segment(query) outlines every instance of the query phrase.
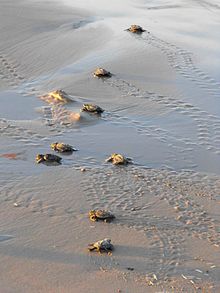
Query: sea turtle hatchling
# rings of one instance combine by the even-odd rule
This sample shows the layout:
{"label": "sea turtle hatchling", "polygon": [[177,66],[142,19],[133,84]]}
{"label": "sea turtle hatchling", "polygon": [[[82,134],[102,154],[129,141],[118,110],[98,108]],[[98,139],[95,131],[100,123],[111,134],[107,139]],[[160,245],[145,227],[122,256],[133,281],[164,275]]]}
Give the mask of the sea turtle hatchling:
{"label": "sea turtle hatchling", "polygon": [[134,24],[130,26],[131,27],[126,30],[129,31],[133,33],[140,34],[143,32],[147,31],[145,30],[140,26],[138,25],[134,25]]}
{"label": "sea turtle hatchling", "polygon": [[35,161],[36,159],[36,163],[52,163],[61,164],[61,162],[62,158],[56,155],[50,154],[44,154],[46,155],[41,154],[37,154]]}
{"label": "sea turtle hatchling", "polygon": [[110,157],[106,159],[106,162],[112,162],[112,164],[117,165],[126,165],[130,163],[132,163],[132,159],[131,158],[127,158],[124,156],[120,154],[114,153],[110,156]]}
{"label": "sea turtle hatchling", "polygon": [[89,212],[89,216],[90,220],[96,222],[94,221],[98,221],[100,220],[106,222],[111,222],[115,217],[110,211],[104,210],[92,210]]}
{"label": "sea turtle hatchling", "polygon": [[91,113],[96,114],[100,114],[104,112],[104,110],[100,107],[96,105],[92,104],[83,104],[83,106],[81,110],[82,111]]}
{"label": "sea turtle hatchling", "polygon": [[49,103],[58,103],[65,104],[69,102],[71,102],[73,101],[68,94],[64,91],[60,89],[53,91],[48,93],[48,94],[42,96],[41,99],[42,99]]}
{"label": "sea turtle hatchling", "polygon": [[95,251],[93,250],[100,252],[100,253],[103,252],[111,252],[114,248],[114,247],[111,243],[111,239],[107,238],[104,239],[93,243],[92,243],[88,245],[88,250],[91,251]]}
{"label": "sea turtle hatchling", "polygon": [[93,76],[96,77],[111,77],[112,75],[110,72],[102,68],[98,68],[93,72]]}
{"label": "sea turtle hatchling", "polygon": [[77,149],[73,148],[71,145],[58,142],[54,142],[56,143],[53,143],[50,145],[52,150],[57,151],[55,152],[66,153],[72,153],[73,151],[77,151]]}

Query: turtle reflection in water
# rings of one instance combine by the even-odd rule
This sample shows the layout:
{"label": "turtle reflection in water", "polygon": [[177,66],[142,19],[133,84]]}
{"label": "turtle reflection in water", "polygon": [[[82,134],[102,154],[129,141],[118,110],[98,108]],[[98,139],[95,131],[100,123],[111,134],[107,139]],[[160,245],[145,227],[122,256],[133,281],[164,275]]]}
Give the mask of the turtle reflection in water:
{"label": "turtle reflection in water", "polygon": [[98,221],[100,220],[106,222],[111,222],[115,217],[110,211],[104,210],[92,210],[89,212],[89,216],[90,220],[96,222],[94,221]]}
{"label": "turtle reflection in water", "polygon": [[120,154],[114,153],[110,156],[110,157],[106,159],[106,162],[112,162],[112,164],[117,165],[126,165],[130,163],[132,163],[132,159],[131,158],[127,158],[124,156]]}
{"label": "turtle reflection in water", "polygon": [[55,152],[66,153],[72,153],[73,151],[77,151],[77,149],[73,148],[71,145],[58,142],[54,143],[53,143],[50,145],[52,150],[57,151]]}
{"label": "turtle reflection in water", "polygon": [[65,104],[69,102],[73,102],[73,101],[69,95],[64,91],[60,89],[53,91],[48,93],[48,94],[41,96],[41,99],[51,104]]}
{"label": "turtle reflection in water", "polygon": [[127,29],[127,31],[138,34],[140,34],[146,31],[147,30],[144,30],[141,26],[137,25],[134,25],[134,24],[130,26],[131,27]]}
{"label": "turtle reflection in water", "polygon": [[92,243],[88,245],[88,250],[91,251],[97,251],[101,253],[104,252],[111,253],[113,251],[114,247],[111,243],[111,239],[107,238],[104,239],[93,243]]}
{"label": "turtle reflection in water", "polygon": [[99,115],[105,111],[100,107],[96,105],[92,104],[83,104],[83,106],[81,110],[82,112],[86,112],[94,114],[98,114]]}
{"label": "turtle reflection in water", "polygon": [[37,154],[36,159],[36,163],[40,164],[38,163],[52,164],[54,165],[61,164],[61,162],[62,158],[56,155],[51,154],[47,154],[43,155],[44,154]]}
{"label": "turtle reflection in water", "polygon": [[93,72],[93,76],[96,77],[111,77],[112,75],[110,72],[102,68],[98,68]]}

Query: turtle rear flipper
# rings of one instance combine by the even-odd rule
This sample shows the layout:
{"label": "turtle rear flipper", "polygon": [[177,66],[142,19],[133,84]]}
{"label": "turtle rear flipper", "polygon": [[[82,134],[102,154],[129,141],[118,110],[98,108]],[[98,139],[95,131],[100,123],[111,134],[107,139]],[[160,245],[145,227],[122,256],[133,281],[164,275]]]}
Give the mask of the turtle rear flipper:
{"label": "turtle rear flipper", "polygon": [[112,215],[112,216],[105,219],[104,218],[104,222],[109,223],[113,221],[114,218],[115,220],[115,216]]}
{"label": "turtle rear flipper", "polygon": [[98,249],[95,247],[94,246],[93,244],[89,244],[88,246],[88,250],[91,251]]}
{"label": "turtle rear flipper", "polygon": [[108,247],[103,247],[99,249],[99,252],[102,253],[102,252],[111,253],[113,250],[113,245],[109,245]]}

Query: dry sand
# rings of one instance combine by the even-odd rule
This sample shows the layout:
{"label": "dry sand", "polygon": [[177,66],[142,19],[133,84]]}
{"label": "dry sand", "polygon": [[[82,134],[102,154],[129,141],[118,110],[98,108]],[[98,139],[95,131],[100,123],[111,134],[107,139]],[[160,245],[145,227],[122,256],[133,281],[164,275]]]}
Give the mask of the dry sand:
{"label": "dry sand", "polygon": [[[220,292],[220,121],[219,102],[220,82],[219,70],[220,59],[219,24],[220,4],[216,1],[165,1],[149,1],[139,0],[131,2],[127,0],[104,3],[100,0],[50,1],[26,0],[0,0],[0,133],[1,137],[0,156],[0,262],[0,292],[122,292]],[[63,161],[61,166],[36,165],[34,159],[37,153],[49,153],[49,143],[60,140],[70,144],[80,150],[70,155],[62,155]],[[60,87],[72,96],[73,102],[65,105],[51,105],[38,97]],[[113,255],[101,255],[87,252],[87,244],[110,236],[115,247]],[[111,224],[88,221],[88,210],[97,208],[109,209],[117,216]],[[134,164],[126,167],[115,167],[103,162],[111,152],[121,152],[133,158]],[[79,113],[84,102],[96,103],[106,110],[101,118]],[[99,65],[114,73],[112,78],[103,80],[92,77],[92,70]],[[146,28],[147,32],[141,35],[132,35],[124,30],[134,22]],[[81,119],[75,119],[75,113],[81,115]]]}

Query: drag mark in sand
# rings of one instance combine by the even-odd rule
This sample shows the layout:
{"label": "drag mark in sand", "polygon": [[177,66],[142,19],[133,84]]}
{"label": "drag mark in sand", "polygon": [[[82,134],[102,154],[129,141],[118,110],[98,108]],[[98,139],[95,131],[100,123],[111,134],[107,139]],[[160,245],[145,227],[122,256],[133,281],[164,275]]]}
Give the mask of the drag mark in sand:
{"label": "drag mark in sand", "polygon": [[[128,264],[134,268],[134,276],[138,275],[144,278],[148,283],[169,288],[169,279],[185,275],[195,276],[195,269],[203,270],[197,266],[188,268],[187,261],[199,255],[191,254],[191,250],[187,250],[187,237],[192,236],[201,241],[206,241],[210,249],[219,250],[220,239],[219,230],[220,226],[215,214],[212,210],[212,206],[216,206],[216,199],[218,199],[220,184],[220,177],[185,171],[178,172],[156,169],[146,169],[134,166],[121,167],[105,165],[107,166],[93,167],[84,173],[80,181],[80,189],[83,193],[83,197],[79,196],[73,200],[73,189],[71,184],[76,171],[74,168],[62,169],[62,177],[58,170],[55,177],[42,175],[37,176],[19,177],[4,184],[1,190],[1,201],[12,206],[15,202],[23,213],[35,213],[58,219],[59,217],[71,220],[85,218],[87,213],[91,209],[106,209],[112,211],[116,217],[111,224],[101,223],[101,225],[115,225],[134,230],[146,236],[146,246],[137,248],[139,260],[127,258],[132,251],[131,247],[126,250],[126,246],[121,247],[115,243],[116,253],[110,257],[104,256],[97,258],[91,254],[89,261],[96,270],[101,266],[110,270],[124,271]],[[215,282],[214,275],[206,273],[202,280],[208,282]],[[201,284],[201,276],[197,272],[198,278],[193,281]],[[78,204],[85,201],[81,207],[79,212]],[[56,177],[54,188],[48,189],[54,182]],[[204,199],[206,204],[201,204]],[[207,255],[207,263],[210,257]]]}
{"label": "drag mark in sand", "polygon": [[18,177],[16,181],[11,182],[7,182],[1,190],[1,202],[9,202],[13,204],[15,206],[20,208],[24,208],[34,213],[42,213],[46,214],[50,217],[54,215],[55,215],[56,211],[55,205],[51,204],[52,205],[47,205],[44,201],[38,198],[37,193],[39,188],[36,186],[28,186],[24,187],[24,184],[27,184],[28,181],[32,179],[30,175],[30,177],[23,178],[25,177]]}
{"label": "drag mark in sand", "polygon": [[[142,273],[146,274],[149,281],[153,282],[153,273],[157,276],[158,282],[162,282],[175,275],[181,276],[181,268],[187,260],[188,257],[185,250],[185,237],[191,236],[208,241],[209,244],[219,249],[220,244],[219,225],[217,221],[213,218],[200,202],[198,197],[201,193],[211,204],[215,205],[215,196],[219,190],[220,182],[218,177],[209,178],[206,176],[198,173],[181,171],[180,173],[165,170],[145,169],[138,168],[131,166],[125,168],[117,167],[113,167],[108,169],[100,168],[96,169],[81,183],[91,209],[96,209],[98,208],[110,210],[116,215],[116,224],[136,229],[136,230],[146,232],[146,235],[150,242],[147,249],[153,253],[144,255],[147,264]],[[206,281],[212,281],[209,276],[206,276]],[[189,270],[189,274],[193,274],[193,270]]]}
{"label": "drag mark in sand", "polygon": [[200,88],[204,90],[210,95],[214,97],[219,97],[220,87],[220,83],[213,79],[206,73],[201,70],[194,64],[192,54],[186,50],[179,47],[173,44],[163,40],[157,37],[151,33],[141,36],[134,36],[139,40],[148,44],[158,49],[167,57],[168,61],[173,69],[187,79],[196,84]]}
{"label": "drag mark in sand", "polygon": [[14,238],[14,236],[10,235],[0,235],[0,242],[8,241],[9,240]]}
{"label": "drag mark in sand", "polygon": [[149,123],[141,121],[133,120],[127,116],[123,116],[116,111],[112,112],[106,112],[103,119],[113,124],[123,125],[126,127],[131,127],[137,131],[141,135],[154,138],[155,139],[162,143],[164,143],[169,146],[170,150],[171,150],[166,162],[168,165],[170,161],[175,161],[179,158],[183,157],[184,161],[187,166],[193,166],[193,156],[191,153],[192,149],[189,145],[188,140],[181,137],[174,136],[171,132],[166,130],[162,128],[157,125],[149,125]]}
{"label": "drag mark in sand", "polygon": [[[220,121],[218,117],[200,109],[199,107],[192,105],[194,104],[187,103],[175,97],[162,95],[159,95],[153,92],[148,91],[144,91],[129,82],[115,77],[110,78],[112,79],[105,79],[104,82],[110,86],[117,88],[121,91],[124,97],[128,96],[132,96],[139,99],[147,99],[147,101],[155,103],[160,104],[172,111],[175,111],[192,119],[195,124],[197,128],[197,139],[195,143],[218,155],[220,154]],[[187,137],[182,139],[187,143]]]}
{"label": "drag mark in sand", "polygon": [[35,85],[36,81],[29,81],[25,80],[25,78],[19,71],[19,63],[11,58],[11,57],[1,52],[0,53],[0,78],[1,76],[2,80],[5,80],[8,85],[12,88],[16,89],[21,95],[26,96],[32,95],[34,94],[39,95],[40,91],[35,88]]}
{"label": "drag mark in sand", "polygon": [[0,51],[0,75],[3,80],[6,80],[7,84],[12,87],[17,87],[24,79],[24,77],[23,76],[19,74],[18,67],[20,67],[16,64],[17,63],[9,58],[9,57],[4,54],[3,55]]}
{"label": "drag mark in sand", "polygon": [[[220,10],[220,6],[218,4],[214,3],[210,3],[209,1],[201,0],[197,1],[199,0],[192,0],[192,2],[196,2],[194,3],[198,4],[207,9],[208,8],[210,8],[216,10]],[[212,9],[211,11],[213,11]]]}
{"label": "drag mark in sand", "polygon": [[16,123],[10,123],[9,120],[1,119],[0,120],[0,134],[26,143],[33,143],[35,137],[37,139],[43,138],[38,134],[21,127],[16,126]]}

